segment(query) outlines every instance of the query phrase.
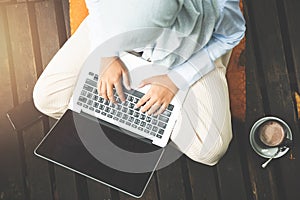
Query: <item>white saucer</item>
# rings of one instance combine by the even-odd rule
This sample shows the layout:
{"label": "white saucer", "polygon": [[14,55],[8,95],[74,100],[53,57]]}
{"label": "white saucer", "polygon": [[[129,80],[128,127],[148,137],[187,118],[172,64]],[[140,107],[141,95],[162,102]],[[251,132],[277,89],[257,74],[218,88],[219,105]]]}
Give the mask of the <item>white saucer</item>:
{"label": "white saucer", "polygon": [[[272,120],[280,122],[281,124],[285,126],[284,128],[287,133],[287,138],[291,140],[292,140],[292,133],[288,125],[282,120],[276,117],[268,117],[270,116],[259,119],[253,126],[252,126],[249,137],[250,137],[250,143],[254,151],[259,155],[265,158],[269,158],[273,156],[278,150],[279,147],[269,148],[264,148],[257,144],[257,143],[255,140],[255,134],[261,124],[267,121]],[[278,158],[281,157],[286,154],[289,150],[288,146],[287,148],[277,154],[274,158]]]}

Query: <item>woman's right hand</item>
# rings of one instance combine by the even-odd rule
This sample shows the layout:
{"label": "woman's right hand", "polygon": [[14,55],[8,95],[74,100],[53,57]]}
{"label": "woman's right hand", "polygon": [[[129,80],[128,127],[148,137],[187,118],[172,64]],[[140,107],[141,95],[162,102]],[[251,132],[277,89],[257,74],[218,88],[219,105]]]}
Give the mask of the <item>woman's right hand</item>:
{"label": "woman's right hand", "polygon": [[99,95],[103,97],[105,99],[110,101],[114,103],[116,103],[116,101],[114,97],[113,88],[115,88],[118,95],[122,102],[124,102],[125,98],[122,87],[122,80],[123,78],[123,83],[126,89],[130,90],[130,81],[129,74],[128,70],[125,65],[120,59],[119,57],[107,57],[101,59],[99,78],[98,85],[98,91]]}

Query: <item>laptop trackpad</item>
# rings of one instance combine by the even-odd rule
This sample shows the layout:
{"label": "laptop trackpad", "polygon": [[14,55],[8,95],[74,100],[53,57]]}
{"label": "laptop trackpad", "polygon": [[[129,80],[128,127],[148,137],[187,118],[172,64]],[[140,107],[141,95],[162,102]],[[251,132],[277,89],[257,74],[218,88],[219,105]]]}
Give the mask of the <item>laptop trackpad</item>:
{"label": "laptop trackpad", "polygon": [[58,122],[38,147],[35,152],[36,154],[53,162],[113,187],[138,197],[142,194],[157,164],[160,159],[164,149],[123,133],[124,132],[116,127],[110,126],[97,120],[92,120],[68,109],[62,118]]}

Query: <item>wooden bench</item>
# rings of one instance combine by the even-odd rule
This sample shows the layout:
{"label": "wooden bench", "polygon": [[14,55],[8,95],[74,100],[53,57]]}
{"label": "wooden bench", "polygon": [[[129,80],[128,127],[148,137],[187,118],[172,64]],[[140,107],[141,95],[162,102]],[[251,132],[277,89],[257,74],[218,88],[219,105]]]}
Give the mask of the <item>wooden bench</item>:
{"label": "wooden bench", "polygon": [[[153,200],[233,200],[260,199],[291,200],[300,198],[300,191],[297,184],[298,178],[299,160],[296,155],[299,154],[299,123],[296,118],[295,107],[292,92],[299,91],[300,61],[300,41],[297,36],[300,35],[300,29],[297,22],[298,11],[300,7],[299,1],[295,0],[284,1],[276,0],[245,0],[244,4],[247,23],[247,47],[245,51],[247,76],[247,111],[245,123],[233,120],[234,138],[227,153],[215,167],[209,167],[196,163],[184,156],[169,166],[156,172],[142,199]],[[55,122],[45,116],[25,128],[14,130],[6,117],[7,111],[23,113],[19,117],[37,119],[41,114],[36,112],[31,102],[33,88],[37,79],[52,57],[69,36],[68,0],[0,0],[0,122],[0,200],[46,200],[50,199],[71,200],[98,200],[102,199],[125,200],[134,199],[129,196],[41,159],[33,155],[33,150],[53,124]],[[255,120],[265,115],[275,115],[287,121],[294,132],[295,147],[292,152],[295,159],[290,159],[290,153],[282,158],[274,161],[264,170],[260,166],[265,160],[254,153],[250,146],[248,137],[250,129]],[[27,101],[26,107],[32,110],[31,115],[22,112]]]}

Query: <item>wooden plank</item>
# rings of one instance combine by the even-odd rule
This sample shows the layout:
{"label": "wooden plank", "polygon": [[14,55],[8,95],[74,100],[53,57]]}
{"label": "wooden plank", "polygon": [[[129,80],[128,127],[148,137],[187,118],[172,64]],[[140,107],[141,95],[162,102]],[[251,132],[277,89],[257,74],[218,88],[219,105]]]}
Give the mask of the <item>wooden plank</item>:
{"label": "wooden plank", "polygon": [[[77,190],[76,177],[75,173],[69,170],[59,166],[57,166],[55,164],[54,169],[55,182],[54,191],[54,195],[56,199],[63,199],[61,200],[67,199],[78,200],[78,194]],[[49,118],[49,122],[50,128],[58,121],[52,118]]]}
{"label": "wooden plank", "polygon": [[18,139],[16,134],[13,130],[8,120],[5,115],[1,115],[0,118],[0,161],[1,159],[0,168],[0,200],[21,200],[26,199],[26,193],[24,183],[22,167],[19,151]]}
{"label": "wooden plank", "polygon": [[287,47],[288,52],[286,52],[287,58],[288,59],[290,59],[289,67],[293,69],[292,73],[293,72],[295,72],[294,77],[295,75],[295,81],[297,85],[298,92],[299,92],[300,86],[300,57],[299,59],[300,51],[300,38],[299,36],[300,32],[299,21],[299,17],[300,1],[294,0],[291,0],[287,1],[282,1],[280,5],[277,6],[281,7],[282,11],[284,12],[282,17],[286,17],[286,19],[283,19],[281,25],[286,31],[286,35],[282,38],[286,39]]}
{"label": "wooden plank", "polygon": [[[52,0],[48,0],[46,1],[38,2],[34,4],[38,34],[39,41],[41,54],[41,69],[44,69],[55,54],[58,50],[60,46],[60,42],[59,42],[57,25],[56,20],[56,15],[54,3]],[[54,173],[54,177],[55,181],[54,188],[55,197],[59,199],[74,199],[74,200],[78,199],[78,194],[77,190],[76,177],[75,173],[71,172],[71,171],[56,165],[52,165]],[[52,127],[57,120],[50,119],[50,127]]]}
{"label": "wooden plank", "polygon": [[[34,52],[33,48],[34,38],[31,37],[31,28],[29,20],[30,16],[29,9],[27,4],[19,4],[15,5],[7,6],[8,20],[11,42],[14,66],[16,76],[17,84],[18,101],[21,103],[32,98],[32,91],[36,80],[35,61]],[[53,199],[52,194],[52,187],[47,162],[33,155],[33,150],[41,140],[43,136],[43,126],[41,122],[23,131],[23,134],[25,151],[27,183],[31,199]]]}
{"label": "wooden plank", "polygon": [[1,46],[0,51],[0,114],[0,161],[0,195],[1,199],[6,200],[20,200],[26,198],[26,193],[24,183],[21,158],[19,153],[18,136],[13,132],[12,127],[8,120],[6,116],[6,112],[13,107],[12,83],[10,79],[10,75],[9,64],[11,64],[11,61],[9,57],[9,51],[10,49],[7,43],[9,39],[9,35],[7,33],[7,20],[6,11],[4,7],[0,7],[0,42]]}
{"label": "wooden plank", "polygon": [[34,54],[32,46],[32,39],[30,34],[31,32],[29,23],[28,8],[26,4],[19,4],[7,6],[8,19],[9,31],[11,40],[10,41],[12,49],[12,53],[14,66],[13,66],[16,73],[17,87],[17,91],[18,95],[19,103],[21,103],[32,98],[32,93],[34,85],[36,80],[35,63]]}
{"label": "wooden plank", "polygon": [[[159,199],[165,199],[180,200],[184,200],[186,199],[186,195],[184,189],[184,184],[183,177],[181,169],[181,163],[180,159],[179,159],[174,162],[168,166],[157,171],[157,180],[159,191]],[[163,156],[166,155],[165,153]]]}
{"label": "wooden plank", "polygon": [[192,159],[187,159],[187,163],[189,174],[190,183],[192,192],[192,198],[196,200],[199,199],[219,200],[218,184],[216,181],[216,177],[215,168],[201,164],[191,160]]}
{"label": "wooden plank", "polygon": [[245,182],[242,169],[240,157],[240,149],[237,138],[234,136],[237,134],[243,134],[244,130],[243,124],[238,124],[238,122],[233,122],[233,139],[226,153],[216,166],[217,168],[218,176],[220,191],[220,197],[223,199],[247,199],[246,189],[247,185]]}
{"label": "wooden plank", "polygon": [[54,4],[55,3],[51,0],[45,0],[47,1],[38,2],[34,4],[36,17],[38,34],[40,46],[41,53],[42,67],[44,69],[55,54],[58,50],[60,46],[58,35],[58,30],[57,28]]}
{"label": "wooden plank", "polygon": [[112,199],[111,192],[109,187],[105,186],[102,184],[90,179],[87,179],[87,183],[89,198],[89,200],[97,200],[99,199],[108,200]]}
{"label": "wooden plank", "polygon": [[[144,194],[141,198],[138,199],[142,200],[158,200],[157,192],[156,187],[155,177],[156,178],[154,175],[149,183],[149,185],[148,185]],[[120,200],[134,200],[137,198],[134,198],[126,194],[120,192]]]}
{"label": "wooden plank", "polygon": [[244,168],[247,169],[248,176],[246,177],[251,184],[248,188],[249,199],[254,199],[259,200],[264,199],[266,200],[271,199],[278,200],[279,198],[277,185],[274,184],[274,180],[272,174],[275,173],[273,166],[270,166],[265,169],[261,169],[261,164],[266,160],[257,155],[252,149],[249,142],[249,136],[250,130],[255,121],[260,118],[264,116],[263,100],[260,89],[260,81],[258,77],[257,67],[254,46],[253,46],[255,39],[253,36],[254,28],[252,24],[252,20],[249,16],[248,12],[249,8],[247,3],[245,3],[245,16],[248,27],[248,30],[246,36],[246,54],[245,52],[246,60],[246,72],[247,76],[246,83],[246,97],[247,101],[246,126],[245,133],[237,135],[240,142],[244,149],[243,162],[245,163]]}
{"label": "wooden plank", "polygon": [[0,8],[0,42],[1,46],[0,51],[0,91],[0,114],[3,114],[13,107],[13,98],[11,88],[11,84],[9,66],[9,58],[7,50],[7,39],[5,29],[6,31],[4,24],[7,24],[6,19],[5,13],[5,9],[1,7]]}
{"label": "wooden plank", "polygon": [[[252,10],[257,38],[257,49],[260,55],[260,65],[259,67],[265,79],[266,86],[265,87],[265,91],[268,101],[266,105],[269,107],[269,114],[277,116],[286,121],[291,127],[294,133],[293,137],[295,146],[293,152],[295,156],[300,153],[299,145],[300,140],[298,132],[296,117],[293,103],[291,87],[287,69],[287,65],[285,60],[282,37],[279,22],[276,1],[274,0],[270,0],[266,1],[251,1],[252,7],[256,10]],[[300,191],[297,186],[298,178],[295,173],[300,167],[299,159],[289,160],[289,156],[284,156],[283,158],[273,161],[272,165],[279,167],[280,171],[273,175],[280,188],[280,194],[281,199],[295,199],[295,197],[300,197]]]}
{"label": "wooden plank", "polygon": [[68,38],[71,36],[70,31],[70,22],[69,7],[69,1],[67,0],[62,0],[62,4],[64,17],[66,32],[67,39]]}

